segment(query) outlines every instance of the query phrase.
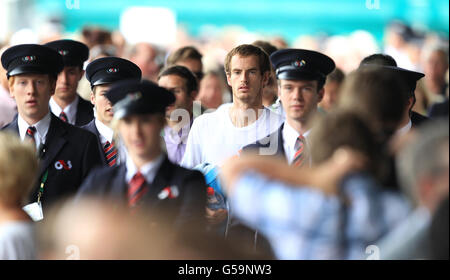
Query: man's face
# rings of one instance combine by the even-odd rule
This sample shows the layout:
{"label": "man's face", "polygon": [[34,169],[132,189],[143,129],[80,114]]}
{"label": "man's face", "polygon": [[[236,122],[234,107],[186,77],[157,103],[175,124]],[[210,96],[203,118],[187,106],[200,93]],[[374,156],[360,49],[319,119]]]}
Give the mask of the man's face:
{"label": "man's face", "polygon": [[222,87],[220,78],[212,74],[210,74],[205,76],[202,80],[200,84],[200,88],[199,93],[197,97],[197,100],[201,101],[202,105],[207,108],[211,108],[215,109],[220,106],[223,102],[222,93]]}
{"label": "man's face", "polygon": [[188,93],[186,85],[186,79],[183,78],[177,75],[167,75],[161,77],[158,82],[158,86],[165,88],[170,91],[175,95],[175,103],[167,107],[166,112],[166,118],[170,118],[170,114],[176,109],[181,109],[186,110],[191,113],[192,109],[192,102],[194,101],[192,97],[194,92]]}
{"label": "man's face", "polygon": [[441,81],[445,76],[448,66],[445,54],[440,51],[435,51],[431,53],[426,61],[424,66],[425,78],[433,80]]}
{"label": "man's face", "polygon": [[130,60],[136,64],[140,68],[142,72],[142,77],[148,79],[152,81],[156,81],[159,70],[159,67],[155,61],[155,59],[157,54],[155,49],[150,45],[146,43],[139,43],[136,47],[136,53]]}
{"label": "man's face", "polygon": [[63,70],[58,76],[56,84],[55,95],[56,98],[71,100],[74,98],[77,93],[78,83],[82,77],[85,72],[76,66],[66,66]]}
{"label": "man's face", "polygon": [[201,80],[203,76],[203,65],[201,60],[193,59],[185,59],[187,60],[180,61],[175,64],[182,66],[183,66],[187,68],[191,71],[197,76],[198,80]]}
{"label": "man's face", "polygon": [[19,114],[27,121],[38,121],[44,117],[49,111],[49,101],[55,90],[55,82],[52,82],[48,74],[23,74],[14,76],[14,81],[10,90],[10,94],[16,101]]}
{"label": "man's face", "polygon": [[124,118],[119,122],[118,128],[121,139],[123,139],[125,146],[132,157],[138,157],[142,159],[148,158],[157,154],[160,150],[160,133],[164,125],[164,120],[162,116],[158,114],[145,114],[143,115],[131,115]]}
{"label": "man's face", "polygon": [[261,73],[259,65],[259,59],[256,55],[244,56],[236,55],[232,57],[230,65],[230,73],[227,73],[227,82],[232,88],[233,94],[233,98],[247,104],[254,104],[262,101],[262,90],[268,79],[268,72],[264,73]]}
{"label": "man's face", "polygon": [[318,102],[323,98],[324,91],[323,87],[319,92],[317,86],[317,81],[310,81],[288,80],[280,80],[280,87],[279,89],[282,105],[286,113],[286,117],[297,121],[306,121],[310,115],[316,111]]}
{"label": "man's face", "polygon": [[110,101],[106,98],[105,94],[109,90],[110,86],[110,84],[106,84],[104,85],[99,85],[95,86],[92,93],[91,94],[91,103],[95,106],[96,114],[97,119],[103,123],[109,125],[113,117],[113,107]]}
{"label": "man's face", "polygon": [[334,81],[329,81],[331,82],[327,82],[324,86],[324,95],[322,101],[321,100],[320,105],[324,110],[328,111],[332,109],[335,105],[337,102],[340,85],[338,82]]}

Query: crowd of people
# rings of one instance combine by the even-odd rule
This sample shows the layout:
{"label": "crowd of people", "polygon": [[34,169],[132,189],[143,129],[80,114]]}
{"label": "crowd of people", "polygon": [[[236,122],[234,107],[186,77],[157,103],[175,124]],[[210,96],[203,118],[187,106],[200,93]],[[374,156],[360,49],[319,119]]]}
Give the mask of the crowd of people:
{"label": "crowd of people", "polygon": [[[0,96],[0,259],[367,259],[448,259],[449,125],[448,121],[449,73],[448,42],[434,33],[421,33],[400,22],[394,22],[386,27],[384,47],[379,48],[370,34],[360,31],[344,36],[321,38],[301,36],[290,45],[280,38],[258,38],[235,30],[227,31],[221,36],[202,36],[196,40],[179,31],[178,41],[167,49],[144,42],[129,46],[119,32],[87,27],[77,36],[49,34],[38,42],[6,42],[1,49]],[[369,255],[368,248],[378,249],[377,257]]]}

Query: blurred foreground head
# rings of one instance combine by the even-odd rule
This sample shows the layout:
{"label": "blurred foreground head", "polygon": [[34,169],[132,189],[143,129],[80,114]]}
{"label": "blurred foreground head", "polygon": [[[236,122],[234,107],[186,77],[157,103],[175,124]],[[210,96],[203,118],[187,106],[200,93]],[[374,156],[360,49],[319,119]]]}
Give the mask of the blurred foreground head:
{"label": "blurred foreground head", "polygon": [[197,228],[184,228],[182,232],[175,231],[161,220],[156,227],[154,220],[150,221],[147,209],[142,209],[131,212],[129,208],[122,207],[116,203],[89,198],[80,200],[68,201],[55,207],[39,226],[38,231],[39,259],[115,259],[119,260],[128,259],[255,259],[263,257],[254,254],[242,253],[239,248],[239,244],[227,243],[221,238],[208,234]]}
{"label": "blurred foreground head", "polygon": [[0,204],[9,207],[19,207],[23,206],[24,202],[28,197],[34,183],[38,166],[38,161],[35,152],[35,148],[31,143],[25,142],[21,142],[17,136],[6,132],[0,132]]}
{"label": "blurred foreground head", "polygon": [[444,198],[448,197],[449,189],[449,124],[448,120],[442,120],[427,124],[418,129],[416,134],[412,141],[401,150],[397,159],[397,168],[399,172],[400,183],[404,191],[417,206],[422,206],[427,208],[433,213]]}
{"label": "blurred foreground head", "polygon": [[373,129],[376,134],[384,141],[388,138],[395,132],[398,125],[402,119],[405,109],[404,105],[408,97],[405,90],[406,85],[394,75],[388,73],[377,67],[364,67],[366,68],[356,70],[347,76],[341,89],[338,103],[338,107],[343,109],[350,110],[357,113],[365,119]]}

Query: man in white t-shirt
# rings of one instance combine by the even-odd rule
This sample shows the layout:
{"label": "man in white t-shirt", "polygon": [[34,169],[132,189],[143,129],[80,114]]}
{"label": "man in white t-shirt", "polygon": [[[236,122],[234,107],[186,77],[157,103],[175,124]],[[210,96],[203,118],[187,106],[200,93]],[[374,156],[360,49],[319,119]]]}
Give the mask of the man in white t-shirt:
{"label": "man in white t-shirt", "polygon": [[236,47],[228,53],[225,62],[225,69],[228,84],[232,87],[233,102],[220,106],[215,112],[202,115],[195,119],[188,138],[186,150],[181,165],[188,168],[192,168],[200,164],[207,163],[220,166],[223,161],[238,154],[241,148],[260,139],[265,137],[278,129],[282,122],[282,117],[262,105],[262,90],[267,83],[271,68],[268,56],[263,50],[256,46],[244,44]]}

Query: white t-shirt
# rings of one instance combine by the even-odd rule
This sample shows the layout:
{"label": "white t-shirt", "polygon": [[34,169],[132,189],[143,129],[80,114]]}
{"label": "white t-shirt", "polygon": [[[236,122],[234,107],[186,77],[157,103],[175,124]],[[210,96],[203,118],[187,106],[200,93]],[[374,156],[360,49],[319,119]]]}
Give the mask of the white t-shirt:
{"label": "white t-shirt", "polygon": [[11,222],[0,224],[0,260],[31,260],[36,258],[36,253],[34,231],[34,225],[32,222],[16,221]]}
{"label": "white t-shirt", "polygon": [[215,112],[201,115],[194,120],[188,139],[185,153],[180,166],[191,168],[203,163],[207,163],[215,165],[219,165],[228,158],[238,154],[238,151],[243,147],[267,136],[279,128],[283,121],[283,117],[271,111],[268,108],[260,109],[264,111],[257,120],[248,126],[240,128],[234,126],[231,120],[229,113],[232,103],[222,104]]}

